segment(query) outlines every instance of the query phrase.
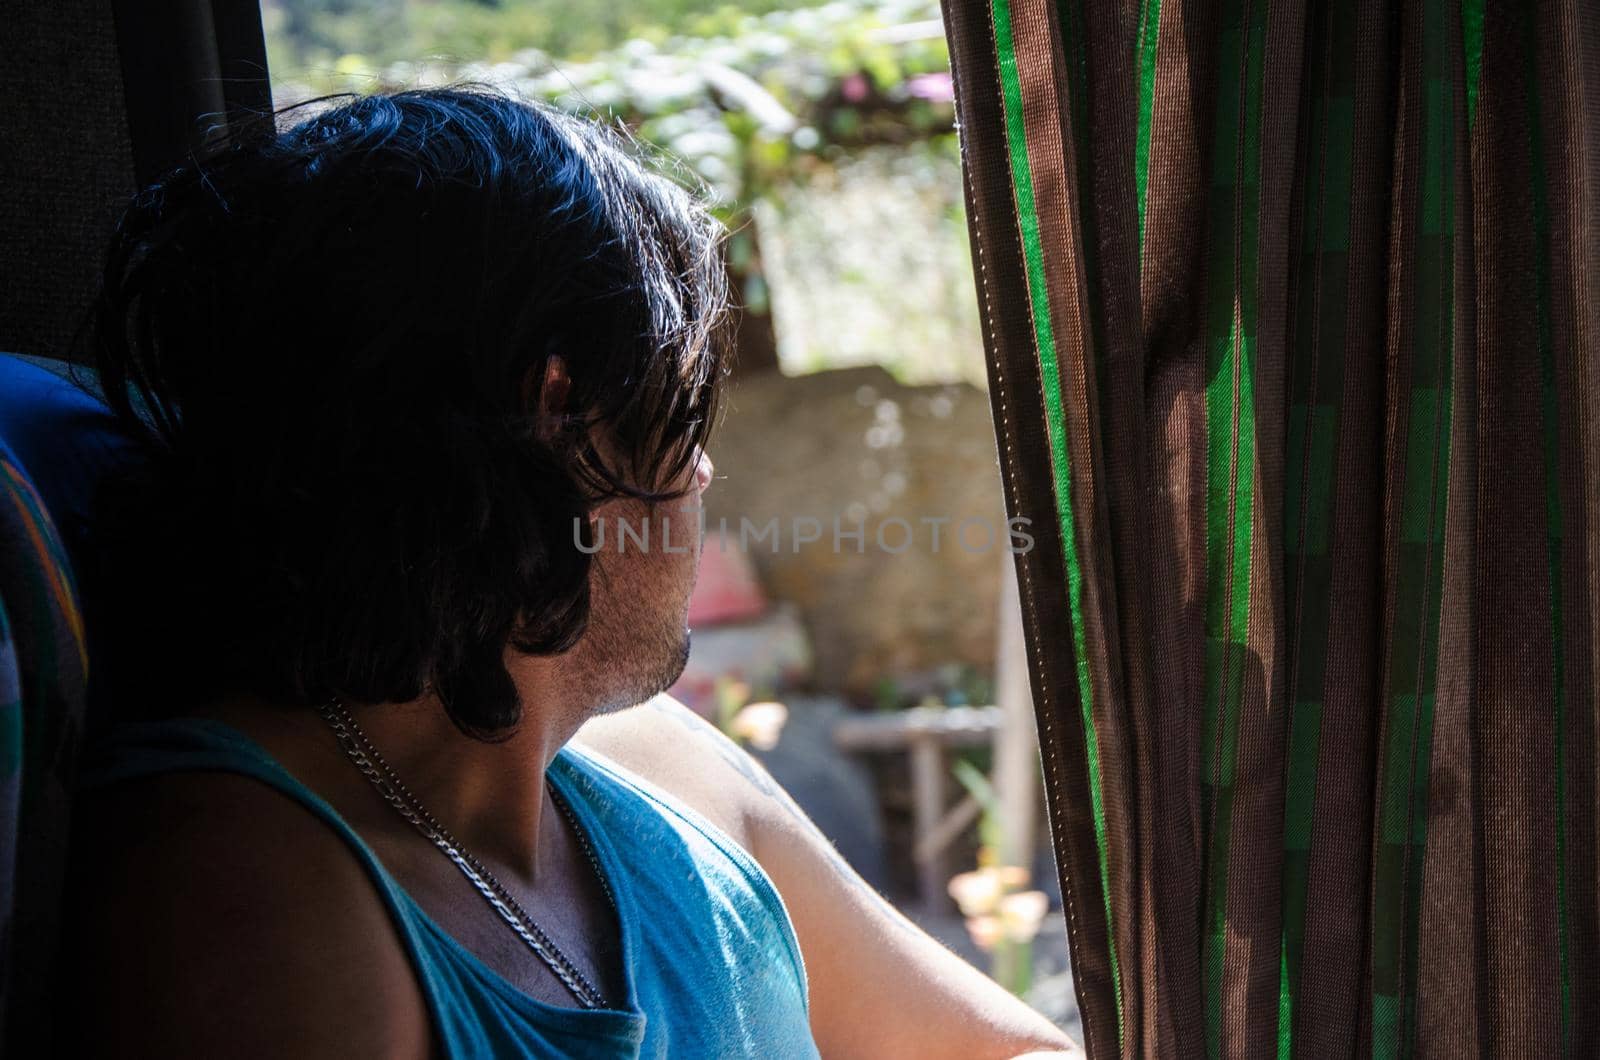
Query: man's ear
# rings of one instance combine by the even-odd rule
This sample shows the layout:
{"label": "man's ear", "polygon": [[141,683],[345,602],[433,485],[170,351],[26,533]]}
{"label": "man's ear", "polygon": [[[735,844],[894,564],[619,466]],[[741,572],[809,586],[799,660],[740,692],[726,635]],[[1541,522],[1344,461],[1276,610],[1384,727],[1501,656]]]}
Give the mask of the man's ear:
{"label": "man's ear", "polygon": [[568,412],[567,403],[571,388],[571,382],[562,359],[553,355],[546,361],[542,375],[536,365],[524,375],[522,391],[523,406],[537,417],[539,439],[547,441],[561,434],[564,420]]}

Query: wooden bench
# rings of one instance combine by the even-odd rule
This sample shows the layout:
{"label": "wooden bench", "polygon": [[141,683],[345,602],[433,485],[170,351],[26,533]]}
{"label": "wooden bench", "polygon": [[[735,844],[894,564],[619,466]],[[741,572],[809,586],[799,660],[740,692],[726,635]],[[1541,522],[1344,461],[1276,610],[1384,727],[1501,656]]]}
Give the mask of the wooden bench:
{"label": "wooden bench", "polygon": [[998,706],[973,707],[925,707],[845,718],[834,725],[834,744],[848,753],[907,752],[913,788],[914,859],[922,905],[931,913],[947,912],[952,904],[946,888],[952,875],[946,854],[951,843],[980,816],[981,806],[970,793],[947,809],[948,790],[953,778],[946,755],[949,749],[985,746],[995,748],[1002,728],[1004,711]]}

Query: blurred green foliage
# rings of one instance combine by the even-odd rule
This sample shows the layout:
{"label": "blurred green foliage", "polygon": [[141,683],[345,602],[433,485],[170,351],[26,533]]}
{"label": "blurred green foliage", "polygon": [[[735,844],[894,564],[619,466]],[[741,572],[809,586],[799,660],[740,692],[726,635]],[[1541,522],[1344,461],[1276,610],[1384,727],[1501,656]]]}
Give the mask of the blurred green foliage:
{"label": "blurred green foliage", "polygon": [[935,0],[855,0],[753,14],[752,9],[791,7],[796,0],[764,0],[705,13],[688,0],[587,0],[559,5],[542,0],[502,0],[501,6],[470,0],[268,0],[269,52],[280,102],[331,91],[362,91],[469,80],[492,81],[567,109],[615,119],[685,163],[730,206],[759,198],[845,151],[867,145],[917,142],[952,130],[948,58]]}
{"label": "blurred green foliage", "polygon": [[[983,377],[961,200],[948,53],[937,0],[745,0],[738,6],[681,0],[263,0],[275,100],[282,106],[320,95],[468,82],[486,82],[573,112],[624,125],[642,142],[664,151],[660,168],[701,189],[730,228],[729,257],[747,312],[765,315],[782,296],[790,324],[778,326],[786,368],[803,371],[866,361],[883,364],[906,381]],[[773,248],[784,249],[784,262],[764,262],[752,219],[758,211]],[[788,287],[774,294],[772,266],[786,272]]]}
{"label": "blurred green foliage", "polygon": [[815,0],[744,0],[737,4],[708,5],[702,0],[386,0],[263,0],[263,11],[275,55],[295,69],[329,66],[345,55],[362,55],[380,64],[435,54],[499,62],[528,47],[569,58],[586,58],[632,38],[663,40],[674,34],[706,36],[725,32],[742,17],[813,5]]}

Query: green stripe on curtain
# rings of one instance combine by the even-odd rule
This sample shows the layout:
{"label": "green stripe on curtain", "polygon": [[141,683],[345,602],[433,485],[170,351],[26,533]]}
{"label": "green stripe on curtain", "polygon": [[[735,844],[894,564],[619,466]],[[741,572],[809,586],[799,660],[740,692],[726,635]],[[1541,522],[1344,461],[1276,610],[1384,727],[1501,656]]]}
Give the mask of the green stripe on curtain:
{"label": "green stripe on curtain", "polygon": [[1094,698],[1084,637],[1083,581],[1072,502],[1072,470],[1068,451],[1055,332],[1047,293],[1038,213],[1035,204],[1009,0],[994,0],[992,11],[1006,119],[1006,134],[1026,267],[1029,300],[1036,339],[1053,476],[1053,488],[1065,562],[1078,693],[1084,731],[1092,810],[1108,934],[1112,981],[1117,993],[1118,1033],[1121,1037],[1120,973],[1114,940],[1100,747],[1093,715]]}
{"label": "green stripe on curtain", "polygon": [[1140,6],[1138,109],[1139,108],[1135,174],[1137,190],[1139,221],[1139,245],[1142,252],[1146,219],[1150,137],[1155,91],[1155,81],[1161,5],[1160,0],[1143,0]]}
{"label": "green stripe on curtain", "polygon": [[1258,183],[1266,6],[1263,0],[1228,0],[1222,7],[1218,46],[1219,64],[1212,160],[1207,267],[1206,368],[1207,501],[1206,508],[1207,583],[1203,816],[1207,830],[1204,958],[1208,1056],[1221,1056],[1223,982],[1228,932],[1229,862],[1234,803],[1234,782],[1248,643],[1252,537],[1256,481],[1256,354]]}
{"label": "green stripe on curtain", "polygon": [[1467,72],[1468,124],[1470,128],[1475,118],[1481,73],[1484,14],[1484,0],[1462,0],[1463,48]]}

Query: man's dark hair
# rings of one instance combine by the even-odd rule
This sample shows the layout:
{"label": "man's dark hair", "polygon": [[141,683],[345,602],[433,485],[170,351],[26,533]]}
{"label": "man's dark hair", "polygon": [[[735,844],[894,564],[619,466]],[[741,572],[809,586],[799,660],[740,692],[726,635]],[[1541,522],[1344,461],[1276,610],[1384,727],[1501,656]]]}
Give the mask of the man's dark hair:
{"label": "man's dark hair", "polygon": [[[630,139],[600,125],[477,87],[410,91],[348,99],[282,132],[264,131],[176,169],[134,199],[113,237],[91,330],[92,351],[106,398],[148,448],[148,459],[106,493],[102,527],[121,617],[115,624],[118,692],[173,710],[229,690],[311,705],[337,694],[356,701],[403,701],[434,690],[462,731],[487,739],[515,725],[522,709],[501,653],[560,653],[579,640],[589,615],[589,555],[574,545],[575,525],[603,499],[670,500],[709,433],[730,343],[720,226],[689,192],[656,171]],[[553,358],[571,381],[555,425],[540,412],[558,396],[543,392]],[[597,431],[621,454],[607,461],[592,443]]]}

